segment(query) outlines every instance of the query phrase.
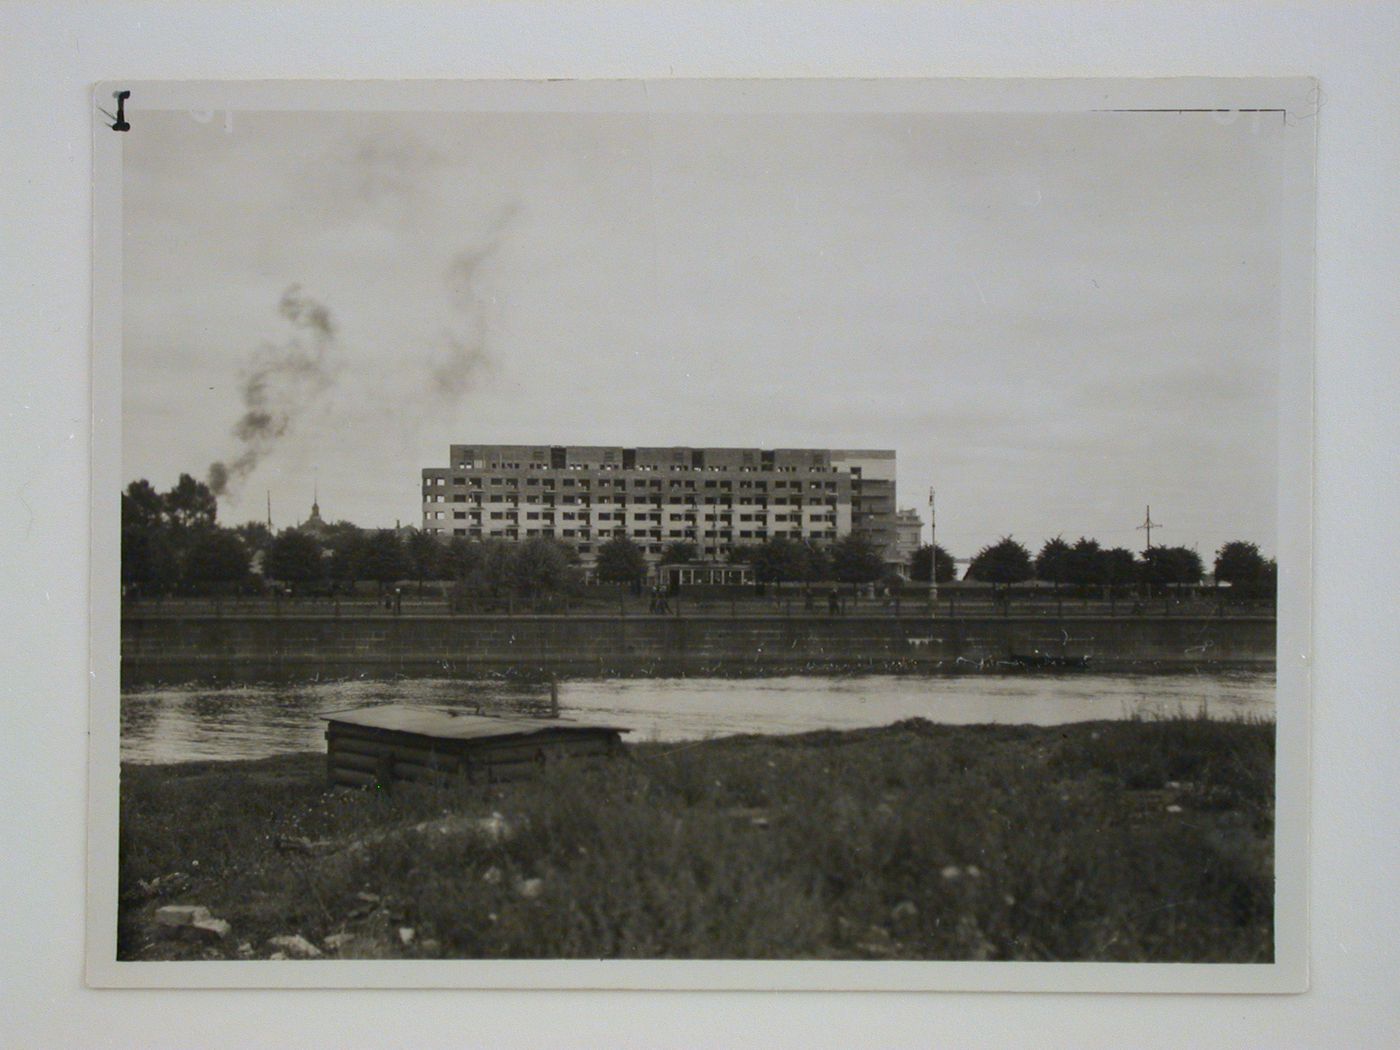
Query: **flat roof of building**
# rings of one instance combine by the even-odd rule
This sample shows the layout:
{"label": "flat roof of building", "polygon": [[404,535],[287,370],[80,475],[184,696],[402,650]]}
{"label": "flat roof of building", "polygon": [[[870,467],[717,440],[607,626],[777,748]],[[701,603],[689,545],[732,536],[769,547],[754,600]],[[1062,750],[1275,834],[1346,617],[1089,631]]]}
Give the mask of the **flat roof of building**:
{"label": "flat roof of building", "polygon": [[393,732],[400,732],[445,739],[477,739],[523,737],[546,733],[591,731],[630,732],[630,728],[607,725],[584,723],[562,718],[530,719],[481,715],[450,708],[400,704],[383,704],[326,713],[320,717],[329,723],[341,723]]}

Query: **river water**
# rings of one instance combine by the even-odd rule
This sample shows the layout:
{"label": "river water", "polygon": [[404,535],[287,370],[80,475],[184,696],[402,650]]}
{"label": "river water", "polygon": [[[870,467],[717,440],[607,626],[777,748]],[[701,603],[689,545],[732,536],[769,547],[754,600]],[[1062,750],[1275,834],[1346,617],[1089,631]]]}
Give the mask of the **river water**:
{"label": "river water", "polygon": [[[791,733],[826,728],[843,729],[883,725],[914,716],[950,725],[995,722],[1047,725],[1090,720],[1204,713],[1211,717],[1274,717],[1275,678],[1271,671],[1164,675],[1103,674],[922,676],[866,675],[819,677],[628,679],[567,680],[559,685],[560,715],[565,718],[629,727],[628,740],[689,740],[740,733]],[[121,699],[121,755],[124,762],[159,763],[209,759],[251,759],[286,753],[324,750],[324,714],[364,705],[391,702],[462,708],[489,714],[548,714],[548,686],[486,680],[415,678],[383,680],[353,679],[308,683],[222,686],[193,685],[132,688]]]}

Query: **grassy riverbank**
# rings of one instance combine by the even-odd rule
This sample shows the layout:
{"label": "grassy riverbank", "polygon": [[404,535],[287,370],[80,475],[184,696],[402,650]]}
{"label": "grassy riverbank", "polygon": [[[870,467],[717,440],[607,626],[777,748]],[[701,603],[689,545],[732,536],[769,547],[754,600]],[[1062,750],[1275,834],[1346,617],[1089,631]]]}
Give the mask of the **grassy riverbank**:
{"label": "grassy riverbank", "polygon": [[[327,957],[612,957],[1266,961],[1272,958],[1273,725],[1177,719],[1048,727],[940,726],[915,719],[882,729],[630,746],[627,757],[596,766],[558,766],[530,781],[449,791],[397,788],[393,794],[327,791],[323,756],[301,755],[251,762],[123,767],[119,955],[125,959],[268,958],[275,936],[301,934]],[[200,904],[232,926],[226,938],[199,940],[155,924],[155,910],[166,904]]]}

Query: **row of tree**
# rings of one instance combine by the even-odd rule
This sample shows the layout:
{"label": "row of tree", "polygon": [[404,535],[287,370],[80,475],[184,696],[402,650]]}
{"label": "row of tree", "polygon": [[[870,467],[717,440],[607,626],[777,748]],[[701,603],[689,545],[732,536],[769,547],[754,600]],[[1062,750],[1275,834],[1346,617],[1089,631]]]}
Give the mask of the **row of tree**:
{"label": "row of tree", "polygon": [[[217,524],[217,501],[207,486],[184,473],[170,490],[161,494],[145,479],[132,482],[121,495],[122,580],[133,593],[150,595],[225,593],[255,587],[254,561],[260,559],[261,576],[302,593],[352,592],[362,580],[384,587],[403,580],[451,580],[463,598],[538,598],[575,591],[583,579],[574,548],[550,539],[470,541],[457,535],[445,543],[419,530],[365,530],[345,521],[326,525],[315,533],[293,527],[274,534],[265,524],[252,522],[229,529]],[[967,577],[1001,586],[1037,580],[1083,592],[1199,584],[1205,572],[1200,556],[1186,547],[1152,547],[1138,555],[1124,548],[1102,548],[1095,540],[1082,537],[1072,545],[1058,536],[1045,542],[1037,555],[1009,536],[981,549],[971,561]],[[828,547],[782,538],[729,550],[729,562],[750,565],[759,583],[873,583],[890,575],[880,550],[860,534],[847,534]],[[1277,567],[1250,542],[1226,543],[1215,556],[1215,579],[1242,597],[1270,597],[1276,589]],[[601,545],[595,569],[598,580],[640,586],[649,571],[643,547],[620,535]],[[941,547],[924,546],[913,555],[910,576],[927,583],[932,570],[941,584],[955,578],[954,558]],[[672,542],[663,552],[662,564],[694,562],[700,557],[695,543]]]}
{"label": "row of tree", "polygon": [[[1108,589],[1118,591],[1130,586],[1145,585],[1154,590],[1169,586],[1192,586],[1200,584],[1206,571],[1198,552],[1184,547],[1152,547],[1137,555],[1124,548],[1102,548],[1096,540],[1082,537],[1072,545],[1059,536],[1047,541],[1034,557],[1026,547],[1008,536],[978,551],[968,569],[969,578],[1002,586],[1035,580],[1087,591]],[[1272,596],[1276,588],[1277,564],[1262,557],[1256,544],[1234,540],[1220,548],[1215,561],[1215,581],[1230,585],[1234,594],[1251,598]]]}
{"label": "row of tree", "polygon": [[[374,581],[381,587],[417,575],[423,580],[435,572],[439,545],[428,536],[426,548],[416,533],[405,540],[395,530],[363,530],[345,521],[326,526],[318,536],[293,528],[275,534],[264,523],[250,522],[231,529],[217,524],[217,500],[205,484],[183,473],[173,488],[161,494],[145,479],[130,483],[121,498],[122,582],[130,594],[147,596],[232,594],[261,588],[268,579],[303,593],[353,588],[361,580]],[[262,580],[252,570],[259,560]]]}

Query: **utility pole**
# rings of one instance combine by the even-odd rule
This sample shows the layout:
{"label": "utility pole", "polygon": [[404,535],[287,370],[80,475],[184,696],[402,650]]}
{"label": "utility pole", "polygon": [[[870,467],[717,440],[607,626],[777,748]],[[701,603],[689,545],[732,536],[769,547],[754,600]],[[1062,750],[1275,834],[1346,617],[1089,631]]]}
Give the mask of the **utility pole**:
{"label": "utility pole", "polygon": [[930,607],[936,611],[938,596],[937,577],[937,563],[936,556],[937,552],[936,535],[936,491],[931,487],[929,493],[930,521]]}
{"label": "utility pole", "polygon": [[1146,530],[1146,546],[1148,550],[1152,550],[1151,535],[1152,528],[1164,527],[1159,523],[1154,523],[1151,518],[1150,513],[1150,505],[1148,505],[1145,521],[1143,525],[1138,526],[1139,531]]}
{"label": "utility pole", "polygon": [[267,489],[267,526],[270,533],[273,527],[271,510],[270,489]]}

